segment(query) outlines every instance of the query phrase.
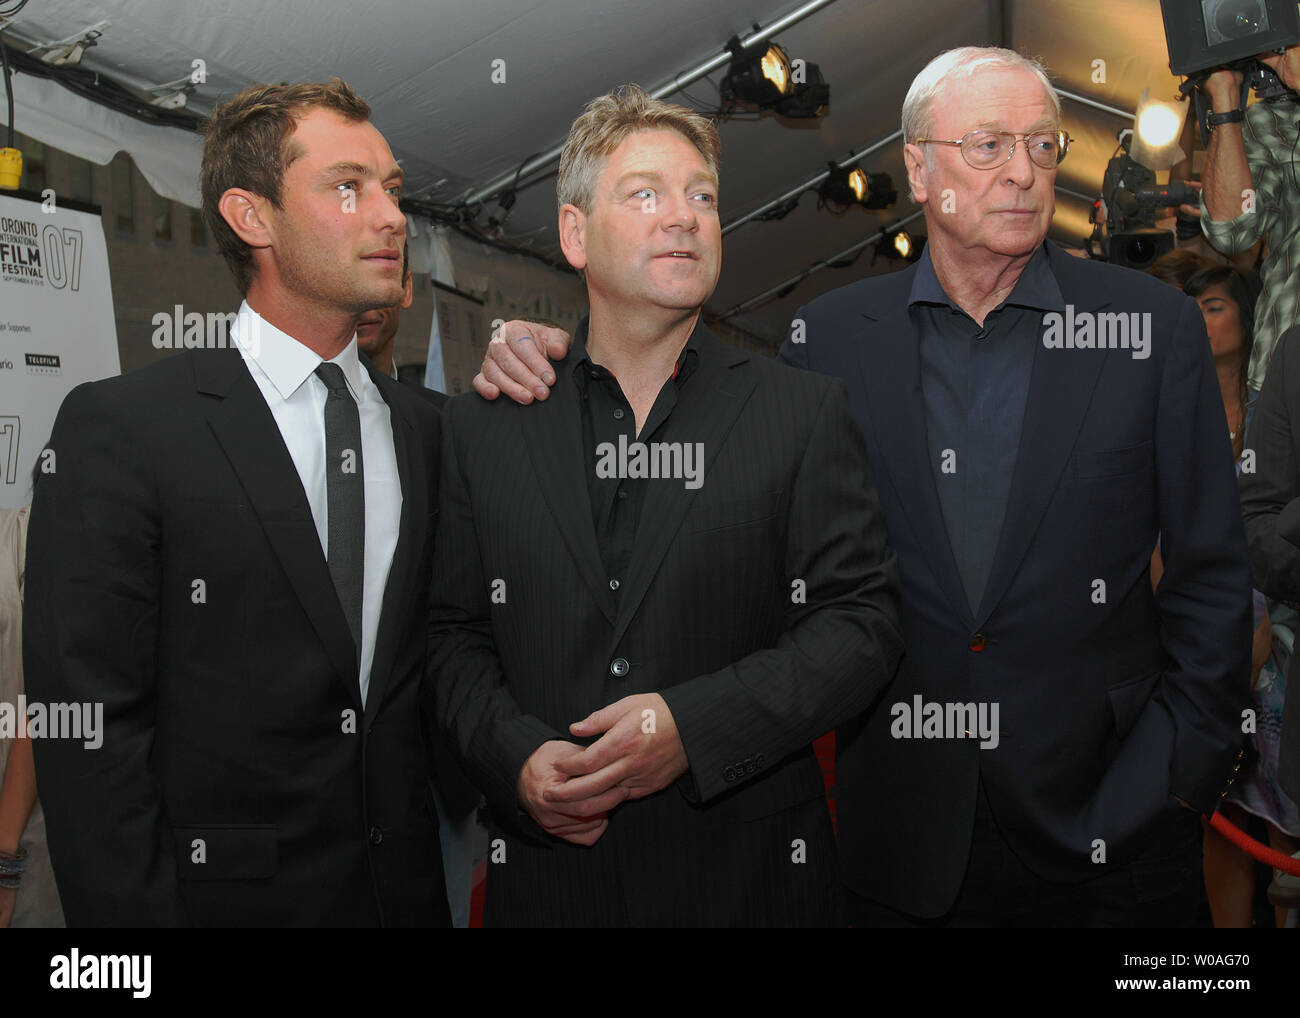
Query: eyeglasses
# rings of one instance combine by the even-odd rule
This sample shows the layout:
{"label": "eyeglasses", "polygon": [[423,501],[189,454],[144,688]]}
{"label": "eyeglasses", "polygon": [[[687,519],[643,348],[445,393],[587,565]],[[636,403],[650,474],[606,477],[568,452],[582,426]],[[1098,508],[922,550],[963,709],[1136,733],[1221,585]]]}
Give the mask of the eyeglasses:
{"label": "eyeglasses", "polygon": [[1052,169],[1064,159],[1072,139],[1063,131],[1041,132],[1026,134],[981,130],[968,133],[959,140],[917,139],[916,144],[927,143],[958,146],[966,162],[974,168],[984,170],[996,168],[1011,160],[1017,144],[1024,142],[1031,160],[1041,168]]}

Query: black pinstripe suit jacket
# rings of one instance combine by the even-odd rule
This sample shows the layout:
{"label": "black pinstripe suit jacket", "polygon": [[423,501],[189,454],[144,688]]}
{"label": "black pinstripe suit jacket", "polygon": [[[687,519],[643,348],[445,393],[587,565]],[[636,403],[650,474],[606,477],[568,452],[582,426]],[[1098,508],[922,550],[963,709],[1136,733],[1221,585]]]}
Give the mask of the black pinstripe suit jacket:
{"label": "black pinstripe suit jacket", "polygon": [[[600,562],[590,508],[574,366],[581,358],[580,336],[547,401],[530,407],[460,396],[447,405],[431,628],[431,706],[492,808],[495,851],[486,889],[487,923],[535,925],[744,925],[813,924],[835,922],[837,889],[833,839],[812,740],[867,707],[892,677],[901,654],[897,577],[860,436],[850,418],[844,384],[733,350],[700,326],[700,365],[656,440],[704,443],[705,474],[697,491],[678,479],[650,483],[622,597],[616,604]],[[602,840],[587,849],[548,836],[517,808],[516,785],[523,762],[546,740],[567,738],[567,725],[624,696],[652,691],[664,696],[678,728],[691,768],[673,787],[616,808]]]}

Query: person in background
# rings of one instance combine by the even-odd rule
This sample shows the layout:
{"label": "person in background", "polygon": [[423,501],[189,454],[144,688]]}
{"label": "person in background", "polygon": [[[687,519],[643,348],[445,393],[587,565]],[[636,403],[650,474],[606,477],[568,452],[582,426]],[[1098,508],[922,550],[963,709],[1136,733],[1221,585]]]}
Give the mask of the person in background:
{"label": "person in background", "polygon": [[[64,920],[46,843],[44,815],[37,794],[31,741],[16,731],[14,739],[0,736],[0,927],[63,927]],[[0,510],[0,706],[12,709],[16,718],[19,698],[24,692],[21,646],[21,631],[26,535],[30,507]]]}
{"label": "person in background", "polygon": [[[1289,832],[1300,833],[1300,821],[1295,806],[1276,785],[1278,737],[1286,674],[1296,627],[1296,610],[1253,591],[1255,629],[1252,650],[1252,705],[1256,724],[1250,740],[1256,752],[1238,774],[1219,810],[1238,827],[1247,827],[1249,813],[1266,821],[1271,846],[1290,854],[1297,846]],[[1183,290],[1196,300],[1204,316],[1219,381],[1227,425],[1239,476],[1245,461],[1246,435],[1252,423],[1256,399],[1246,380],[1253,342],[1255,296],[1245,275],[1228,266],[1210,266],[1192,275]],[[1256,864],[1247,854],[1205,822],[1203,848],[1203,871],[1211,914],[1216,927],[1251,927]]]}
{"label": "person in background", "polygon": [[1181,290],[1191,277],[1202,270],[1212,267],[1215,263],[1200,253],[1185,249],[1175,249],[1160,256],[1146,271],[1150,275]]}
{"label": "person in background", "polygon": [[[409,266],[409,247],[404,246],[402,267],[403,287],[401,300],[392,306],[370,310],[361,315],[356,322],[356,333],[358,350],[365,355],[377,369],[397,380],[398,373],[395,357],[395,342],[401,312],[410,308],[413,302],[413,281]],[[446,396],[434,393],[441,398],[431,401],[440,408]]]}
{"label": "person in background", "polygon": [[1293,159],[1300,136],[1300,98],[1295,91],[1300,81],[1300,47],[1292,46],[1283,51],[1260,54],[1257,60],[1275,72],[1288,91],[1283,97],[1241,108],[1241,72],[1220,68],[1208,77],[1203,87],[1212,107],[1211,130],[1202,174],[1201,229],[1214,248],[1230,256],[1247,250],[1263,239],[1268,251],[1261,268],[1263,291],[1254,309],[1256,325],[1251,359],[1247,366],[1248,385],[1257,392],[1262,385],[1279,334],[1300,321],[1300,290],[1293,284],[1300,266],[1300,182]]}

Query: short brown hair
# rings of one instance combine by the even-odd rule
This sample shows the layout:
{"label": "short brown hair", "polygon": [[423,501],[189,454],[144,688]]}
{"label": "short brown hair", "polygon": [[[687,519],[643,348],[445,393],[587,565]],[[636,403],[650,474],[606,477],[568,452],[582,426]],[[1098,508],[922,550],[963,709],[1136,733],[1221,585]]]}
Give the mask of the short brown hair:
{"label": "short brown hair", "polygon": [[230,188],[242,188],[266,198],[277,209],[281,208],[283,173],[302,152],[288,141],[300,118],[314,108],[328,108],[355,122],[369,120],[371,107],[338,77],[326,83],[258,84],[250,86],[214,109],[206,125],[200,180],[203,216],[237,282],[241,295],[246,295],[254,273],[252,249],[230,228],[219,211],[221,196]]}
{"label": "short brown hair", "polygon": [[705,117],[685,107],[653,99],[640,87],[634,84],[624,86],[591,101],[572,125],[561,156],[557,179],[557,198],[559,206],[572,204],[585,213],[590,212],[596,184],[605,158],[633,133],[651,130],[673,130],[682,135],[695,146],[704,158],[711,172],[717,177],[720,155],[720,139],[716,126]]}

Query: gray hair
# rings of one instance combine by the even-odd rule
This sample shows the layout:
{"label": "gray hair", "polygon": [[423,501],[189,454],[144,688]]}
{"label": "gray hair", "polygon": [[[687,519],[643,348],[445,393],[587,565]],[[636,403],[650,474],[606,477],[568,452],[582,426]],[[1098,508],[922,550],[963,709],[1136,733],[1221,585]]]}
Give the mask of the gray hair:
{"label": "gray hair", "polygon": [[[968,46],[948,50],[935,57],[914,79],[905,97],[902,109],[902,130],[905,143],[930,136],[933,129],[932,107],[936,98],[957,79],[969,79],[978,71],[986,69],[1007,70],[1027,70],[1035,74],[1042,84],[1053,106],[1058,122],[1061,114],[1060,98],[1050,81],[1044,66],[1040,61],[1005,48]],[[932,166],[927,152],[927,167]]]}

